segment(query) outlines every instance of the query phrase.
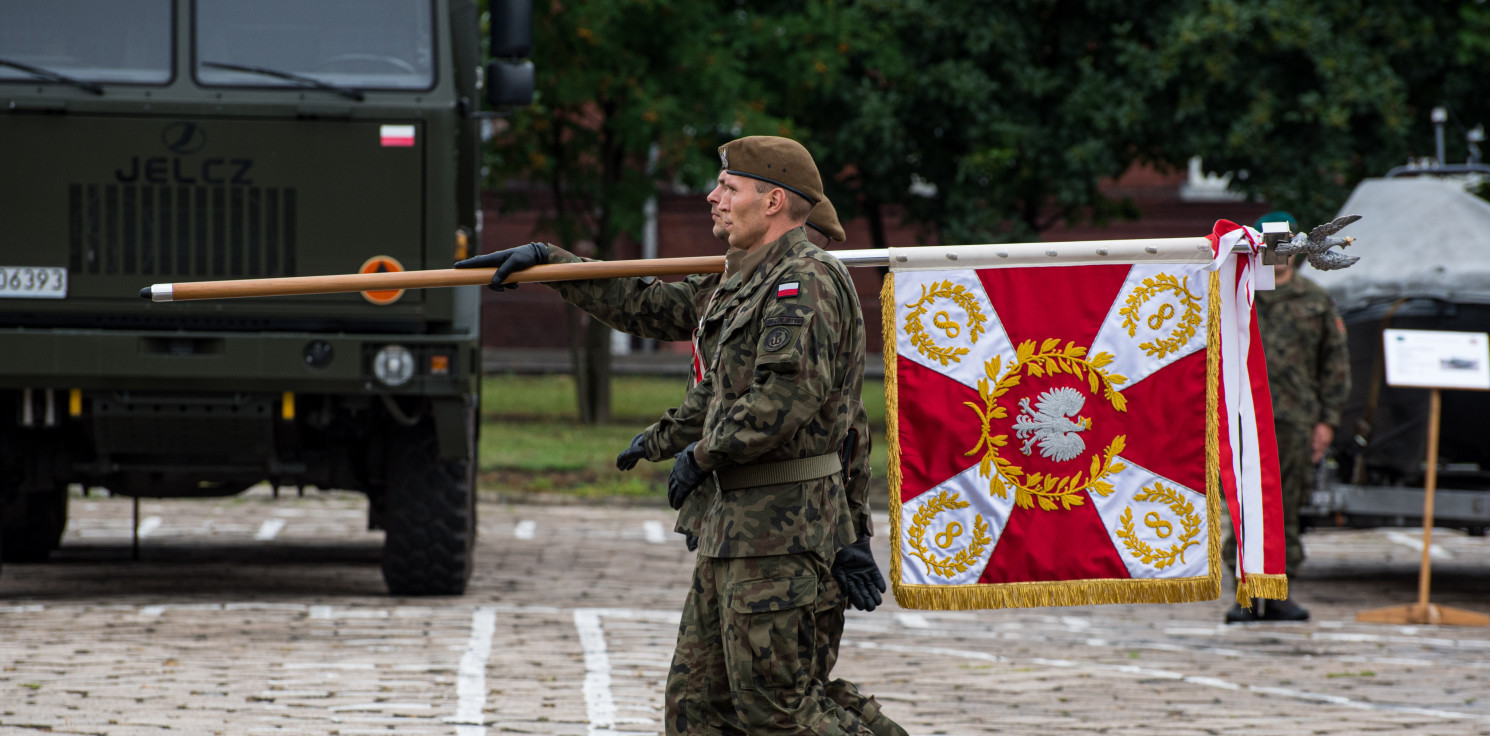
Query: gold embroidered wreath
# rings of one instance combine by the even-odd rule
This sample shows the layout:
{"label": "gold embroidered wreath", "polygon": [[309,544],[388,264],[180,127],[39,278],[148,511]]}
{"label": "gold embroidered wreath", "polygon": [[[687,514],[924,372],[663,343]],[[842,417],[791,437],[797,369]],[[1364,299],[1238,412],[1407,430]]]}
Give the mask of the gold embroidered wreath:
{"label": "gold embroidered wreath", "polygon": [[907,315],[904,329],[912,344],[922,355],[939,362],[945,368],[952,362],[960,362],[961,356],[969,352],[968,348],[939,347],[927,333],[921,320],[931,303],[940,298],[950,298],[968,314],[969,341],[976,345],[987,318],[982,312],[976,297],[966,286],[946,280],[940,283],[923,284],[921,299],[904,305],[911,310]]}
{"label": "gold embroidered wreath", "polygon": [[1152,488],[1145,488],[1133,497],[1133,501],[1144,501],[1163,504],[1182,521],[1183,533],[1179,539],[1166,550],[1158,550],[1138,538],[1134,530],[1132,516],[1132,505],[1125,508],[1116,535],[1123,540],[1124,546],[1144,563],[1160,570],[1178,561],[1183,563],[1185,550],[1200,543],[1194,539],[1201,529],[1201,517],[1195,511],[1194,505],[1177,490],[1156,482]]}
{"label": "gold embroidered wreath", "polygon": [[1104,497],[1113,492],[1113,486],[1104,478],[1127,467],[1113,460],[1125,448],[1125,435],[1116,436],[1103,453],[1093,455],[1088,471],[1064,477],[1036,472],[1026,475],[1022,469],[999,455],[998,449],[1007,445],[1007,435],[991,435],[991,421],[1007,417],[1007,408],[998,405],[998,398],[1021,382],[1023,375],[1042,376],[1069,373],[1079,380],[1085,380],[1093,394],[1099,393],[1117,411],[1126,413],[1126,398],[1115,388],[1128,380],[1125,376],[1109,373],[1103,368],[1112,362],[1112,355],[1103,352],[1086,359],[1086,349],[1069,342],[1063,349],[1058,338],[1044,340],[1037,353],[1034,340],[1024,341],[1016,350],[1016,362],[1001,375],[1001,358],[996,356],[985,363],[985,376],[977,385],[984,404],[981,408],[972,402],[964,402],[979,415],[982,427],[979,442],[964,455],[972,456],[981,449],[984,453],[980,465],[980,476],[990,477],[990,493],[1007,499],[1007,486],[1014,486],[1016,505],[1032,509],[1037,502],[1042,510],[1068,509],[1086,502],[1080,491],[1088,489]]}
{"label": "gold embroidered wreath", "polygon": [[913,550],[911,554],[922,559],[927,566],[928,572],[944,578],[950,578],[967,570],[971,565],[980,560],[986,546],[992,543],[992,538],[987,534],[989,526],[980,514],[975,516],[972,545],[949,557],[939,557],[928,549],[924,537],[927,527],[939,513],[945,510],[967,508],[971,504],[960,499],[960,494],[944,491],[930,499],[915,515],[907,535],[908,541]]}
{"label": "gold embroidered wreath", "polygon": [[[1169,337],[1139,344],[1148,356],[1162,358],[1177,351],[1193,338],[1202,321],[1201,298],[1188,290],[1188,275],[1182,280],[1166,273],[1160,273],[1143,281],[1125,300],[1125,306],[1118,313],[1124,317],[1121,324],[1131,338],[1135,336],[1140,317],[1139,311],[1146,302],[1159,294],[1173,293],[1183,307],[1183,313],[1169,333]],[[1164,318],[1157,314],[1149,316],[1149,326],[1156,330],[1161,329]],[[1167,308],[1173,312],[1173,306],[1166,301],[1161,308]]]}

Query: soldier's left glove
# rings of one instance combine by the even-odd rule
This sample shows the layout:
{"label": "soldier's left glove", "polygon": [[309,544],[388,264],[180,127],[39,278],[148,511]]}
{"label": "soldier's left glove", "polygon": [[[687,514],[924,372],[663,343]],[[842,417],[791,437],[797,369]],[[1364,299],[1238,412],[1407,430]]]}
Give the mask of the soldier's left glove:
{"label": "soldier's left glove", "polygon": [[617,469],[624,471],[631,470],[641,459],[646,459],[647,455],[644,445],[645,432],[636,434],[627,449],[623,450],[616,458]]}
{"label": "soldier's left glove", "polygon": [[699,466],[694,457],[695,442],[690,444],[675,456],[675,462],[671,471],[668,483],[668,500],[672,509],[679,510],[688,496],[701,484],[706,474]]}
{"label": "soldier's left glove", "polygon": [[873,611],[882,601],[881,593],[885,592],[886,584],[873,558],[868,537],[863,537],[856,542],[839,550],[836,555],[831,572],[850,603],[856,610]]}
{"label": "soldier's left glove", "polygon": [[497,268],[488,287],[495,291],[517,288],[518,284],[506,284],[505,281],[513,272],[548,263],[548,250],[543,244],[534,242],[521,246],[482,255],[456,262],[453,267],[460,269],[471,268]]}

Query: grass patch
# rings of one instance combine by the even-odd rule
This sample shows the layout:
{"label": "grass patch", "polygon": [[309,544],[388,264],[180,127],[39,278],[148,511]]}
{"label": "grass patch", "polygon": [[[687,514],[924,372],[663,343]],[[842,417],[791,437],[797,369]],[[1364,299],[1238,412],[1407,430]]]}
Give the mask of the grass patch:
{"label": "grass patch", "polygon": [[[618,497],[663,502],[670,462],[640,463],[630,472],[620,472],[614,467],[615,456],[628,446],[634,436],[682,400],[687,380],[678,376],[619,376],[612,379],[612,422],[601,425],[579,425],[573,381],[569,375],[488,375],[483,381],[481,434],[478,459],[481,488],[492,492],[553,492],[589,498]],[[864,398],[873,436],[871,463],[874,471],[875,495],[884,497],[887,448],[884,438],[884,390],[882,380],[865,381]],[[883,507],[883,501],[877,498],[876,507]]]}

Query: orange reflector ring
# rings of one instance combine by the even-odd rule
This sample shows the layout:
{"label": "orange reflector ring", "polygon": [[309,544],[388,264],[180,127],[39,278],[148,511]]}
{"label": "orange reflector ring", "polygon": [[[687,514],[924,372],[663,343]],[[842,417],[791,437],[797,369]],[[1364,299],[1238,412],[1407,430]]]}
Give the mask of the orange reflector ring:
{"label": "orange reflector ring", "polygon": [[450,368],[450,357],[447,355],[432,355],[430,358],[430,374],[435,375],[448,375]]}
{"label": "orange reflector ring", "polygon": [[82,415],[82,396],[81,389],[70,389],[69,398],[69,416],[74,417],[78,417]]}
{"label": "orange reflector ring", "polygon": [[286,391],[282,393],[281,412],[282,419],[286,421],[292,421],[295,417],[295,397],[293,392]]}
{"label": "orange reflector ring", "polygon": [[[367,259],[357,271],[362,274],[389,272],[403,272],[405,269],[399,261],[391,256],[381,255]],[[391,304],[399,300],[406,291],[402,289],[395,290],[378,290],[361,292],[362,296],[369,302],[376,305],[386,305]]]}

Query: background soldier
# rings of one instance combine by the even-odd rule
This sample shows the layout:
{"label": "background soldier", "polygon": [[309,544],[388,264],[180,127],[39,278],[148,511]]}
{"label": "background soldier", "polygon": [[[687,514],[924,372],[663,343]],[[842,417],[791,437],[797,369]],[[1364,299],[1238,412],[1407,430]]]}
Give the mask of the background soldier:
{"label": "background soldier", "polygon": [[[849,441],[851,424],[865,424],[860,394],[864,354],[862,311],[843,266],[808,241],[801,227],[814,203],[823,201],[819,174],[806,149],[787,139],[758,137],[736,140],[720,149],[725,168],[710,199],[716,234],[729,237],[726,274],[640,287],[636,280],[558,284],[560,293],[620,330],[660,339],[694,338],[696,384],[682,405],[638,437],[617,461],[627,468],[639,457],[662,457],[682,438],[699,437],[678,454],[669,484],[669,504],[680,509],[704,480],[707,506],[696,526],[702,547],[685,610],[668,688],[667,733],[697,732],[706,728],[763,733],[813,728],[822,733],[871,733],[856,715],[825,697],[828,689],[865,707],[859,712],[903,733],[848,683],[825,684],[824,647],[835,650],[843,604],[835,633],[816,630],[832,580],[827,574],[830,558],[851,596],[877,604],[885,585],[868,552],[868,505],[851,511],[844,494],[841,449],[863,445],[866,450],[850,463],[867,462],[867,430]],[[494,289],[514,270],[572,256],[555,248],[531,244],[457,264],[464,267],[495,266]],[[685,514],[679,530],[690,531],[692,514]]]}
{"label": "background soldier", "polygon": [[[1345,326],[1328,291],[1297,273],[1302,255],[1275,264],[1275,290],[1256,292],[1255,303],[1266,357],[1278,447],[1286,548],[1286,568],[1292,593],[1298,569],[1305,556],[1300,539],[1299,511],[1314,483],[1314,467],[1322,460],[1333,439],[1350,387],[1349,367]],[[1242,608],[1239,604],[1228,611],[1226,621],[1279,620],[1295,621],[1308,620],[1308,610],[1291,599],[1266,602],[1265,607]],[[1297,229],[1292,217],[1284,213],[1271,213],[1258,222],[1287,220],[1291,230]],[[1225,558],[1234,560],[1235,540],[1229,538]]]}

